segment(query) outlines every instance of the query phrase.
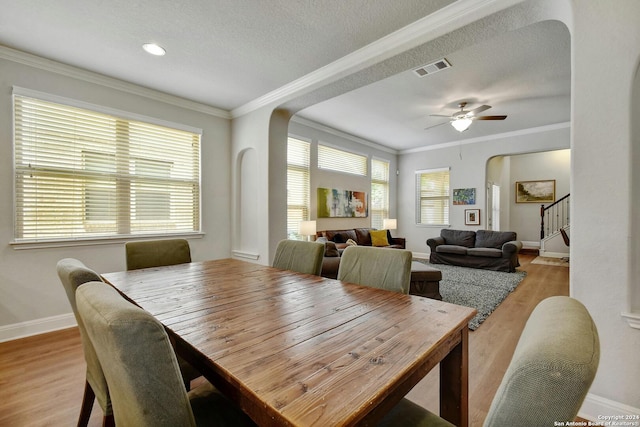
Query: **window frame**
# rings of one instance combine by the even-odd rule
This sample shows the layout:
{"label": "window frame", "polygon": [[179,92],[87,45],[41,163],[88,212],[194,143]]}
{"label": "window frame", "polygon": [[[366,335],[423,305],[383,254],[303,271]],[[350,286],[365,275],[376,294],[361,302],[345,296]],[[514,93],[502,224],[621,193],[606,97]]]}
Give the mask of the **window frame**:
{"label": "window frame", "polygon": [[[202,237],[202,190],[201,186],[202,174],[202,129],[106,107],[20,87],[14,86],[12,96],[13,127],[12,132],[13,154],[12,158],[13,174],[13,194],[12,205],[14,220],[11,244],[15,249],[22,249],[102,244],[158,237]],[[130,206],[126,216],[128,223],[122,228],[116,222],[115,231],[101,233],[91,232],[68,233],[59,235],[24,236],[20,221],[24,214],[20,207],[22,191],[19,187],[24,168],[18,162],[18,150],[24,150],[25,139],[18,141],[17,130],[25,124],[19,122],[22,112],[18,113],[16,98],[20,98],[20,104],[30,97],[37,102],[58,104],[60,108],[85,110],[89,115],[103,116],[107,119],[125,123],[137,128],[152,125],[152,131],[156,131],[158,126],[173,131],[185,132],[191,134],[192,141],[198,145],[192,145],[194,156],[190,162],[192,174],[186,185],[195,186],[193,194],[195,198],[189,205],[193,214],[190,219],[194,226],[191,230],[181,229],[174,231],[160,229],[147,231],[141,229],[131,232],[135,214]],[[83,223],[88,224],[95,219],[88,218],[93,214],[87,209],[87,193],[92,191],[90,181],[83,181],[79,187],[83,195],[78,209],[82,210]],[[85,156],[90,150],[80,147],[78,156],[83,159],[82,163],[86,168],[87,162]],[[62,170],[73,177],[75,168],[68,162],[66,169],[62,163]],[[140,135],[149,136],[143,132],[134,136],[127,136],[126,145],[130,146],[129,138],[134,139]],[[138,159],[145,162],[158,160],[151,156]],[[144,198],[144,192],[151,187],[136,189]],[[163,177],[167,183],[173,182],[174,177],[168,180]],[[107,149],[98,156],[107,154]],[[155,189],[161,189],[157,183]],[[129,198],[133,194],[129,189]],[[101,217],[99,212],[95,218]],[[110,143],[118,144],[115,140]],[[135,155],[130,158],[135,160]],[[106,163],[101,166],[106,168]]]}
{"label": "window frame", "polygon": [[[301,219],[297,222],[310,220],[311,200],[311,187],[310,183],[311,179],[311,149],[312,143],[305,138],[289,135],[287,139],[287,239],[304,240],[299,233],[299,225],[294,229],[289,227],[290,218],[289,211],[294,209],[302,212]],[[289,194],[290,190],[289,173],[294,172],[304,175],[306,173],[306,189],[302,189],[302,196],[306,199],[304,204],[289,204]],[[292,141],[302,144],[306,144],[306,159],[301,164],[289,163],[289,146]],[[306,196],[304,193],[306,190]]]}
{"label": "window frame", "polygon": [[[389,218],[390,178],[390,160],[372,157],[370,166],[371,174],[371,186],[370,207],[371,227],[381,229],[383,228],[383,221],[385,218]],[[385,201],[384,199],[382,209],[375,209],[374,202],[374,185],[378,185],[383,187],[384,195]],[[374,176],[374,162],[377,162],[386,164],[386,180],[376,179]],[[380,215],[379,225],[376,220],[376,215]]]}
{"label": "window frame", "polygon": [[[415,173],[416,193],[416,213],[415,220],[417,226],[426,227],[449,227],[451,220],[451,187],[450,183],[451,177],[451,167],[446,167],[444,168],[435,168],[423,170],[417,170]],[[443,193],[442,195],[429,197],[430,199],[435,200],[447,201],[442,206],[444,220],[442,223],[438,222],[422,222],[422,203],[423,199],[422,195],[421,180],[422,176],[428,174],[434,174],[441,173],[446,171],[448,179],[446,187],[446,195]]]}
{"label": "window frame", "polygon": [[[319,170],[328,171],[356,176],[368,177],[369,171],[369,157],[368,155],[351,151],[319,141],[317,145],[317,152],[316,165]],[[321,160],[323,149],[331,150],[335,152],[334,155],[330,156],[334,161],[342,161],[350,157],[353,159],[359,158],[358,160],[363,168],[355,168],[351,171],[334,167],[329,164],[325,163],[321,166]]]}

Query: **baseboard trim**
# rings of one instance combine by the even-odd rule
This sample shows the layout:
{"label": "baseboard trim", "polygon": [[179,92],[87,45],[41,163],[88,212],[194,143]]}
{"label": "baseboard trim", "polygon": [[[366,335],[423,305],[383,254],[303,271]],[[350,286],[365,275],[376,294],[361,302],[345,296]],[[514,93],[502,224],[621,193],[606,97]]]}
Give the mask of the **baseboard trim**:
{"label": "baseboard trim", "polygon": [[569,257],[569,254],[568,253],[556,252],[544,251],[540,251],[540,256],[551,258],[564,258]]}
{"label": "baseboard trim", "polygon": [[248,259],[253,260],[257,260],[260,258],[260,254],[256,253],[249,252],[237,250],[233,250],[232,252],[233,256],[240,258]]}
{"label": "baseboard trim", "polygon": [[77,326],[77,322],[72,312],[67,314],[59,315],[30,321],[2,326],[0,326],[0,342],[4,342],[36,335]]}
{"label": "baseboard trim", "polygon": [[587,420],[599,422],[606,421],[603,417],[607,416],[622,417],[617,419],[624,421],[626,416],[637,416],[640,412],[640,408],[637,408],[614,401],[589,393],[586,397],[580,410],[578,416]]}

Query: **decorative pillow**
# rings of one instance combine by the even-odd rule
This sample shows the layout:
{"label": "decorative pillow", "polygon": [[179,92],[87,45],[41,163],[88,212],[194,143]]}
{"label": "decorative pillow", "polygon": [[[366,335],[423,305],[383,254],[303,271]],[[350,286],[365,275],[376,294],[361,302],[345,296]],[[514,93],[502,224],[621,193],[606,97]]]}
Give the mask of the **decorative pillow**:
{"label": "decorative pillow", "polygon": [[349,239],[346,241],[346,245],[349,246],[356,246],[358,245],[357,242],[356,243],[353,239]]}
{"label": "decorative pillow", "polygon": [[334,242],[327,241],[325,244],[325,252],[324,256],[327,257],[337,257],[341,256]]}
{"label": "decorative pillow", "polygon": [[371,230],[370,232],[372,244],[372,246],[388,246],[389,244],[387,237],[387,230]]}

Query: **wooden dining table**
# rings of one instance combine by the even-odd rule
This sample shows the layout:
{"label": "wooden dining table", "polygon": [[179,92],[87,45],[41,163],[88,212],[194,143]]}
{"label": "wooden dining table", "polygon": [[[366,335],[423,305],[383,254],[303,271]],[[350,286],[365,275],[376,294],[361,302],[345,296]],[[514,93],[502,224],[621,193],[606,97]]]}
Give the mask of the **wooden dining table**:
{"label": "wooden dining table", "polygon": [[374,425],[392,408],[435,366],[440,365],[440,415],[459,427],[468,425],[468,322],[475,314],[476,310],[422,297],[406,295],[234,259],[222,259],[169,266],[103,274],[103,278],[129,300],[149,312],[164,325],[179,354],[191,363],[209,380],[261,426],[321,426]]}

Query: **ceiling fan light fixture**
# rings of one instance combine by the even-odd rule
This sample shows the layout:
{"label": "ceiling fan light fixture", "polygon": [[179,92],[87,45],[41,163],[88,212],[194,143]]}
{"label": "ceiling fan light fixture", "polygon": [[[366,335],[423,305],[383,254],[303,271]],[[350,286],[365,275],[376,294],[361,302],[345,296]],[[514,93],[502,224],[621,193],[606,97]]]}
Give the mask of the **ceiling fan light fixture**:
{"label": "ceiling fan light fixture", "polygon": [[460,118],[452,121],[451,120],[451,124],[458,132],[463,132],[469,128],[472,122],[472,119],[466,118]]}

